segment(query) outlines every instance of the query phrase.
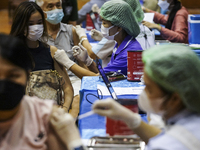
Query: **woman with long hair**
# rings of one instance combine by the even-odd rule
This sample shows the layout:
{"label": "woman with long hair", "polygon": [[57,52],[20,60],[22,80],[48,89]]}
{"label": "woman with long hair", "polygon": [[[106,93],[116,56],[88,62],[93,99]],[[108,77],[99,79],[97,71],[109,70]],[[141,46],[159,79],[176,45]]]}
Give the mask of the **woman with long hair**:
{"label": "woman with long hair", "polygon": [[[169,9],[169,15],[166,16],[146,8],[143,8],[143,11],[146,12],[154,13],[154,20],[153,20],[156,24],[145,21],[143,21],[143,24],[148,27],[151,28],[156,29],[160,31],[161,35],[164,39],[171,41],[169,42],[188,43],[188,13],[186,9],[186,8],[181,5],[181,0],[159,0],[158,5],[164,10]],[[166,27],[163,27],[157,24],[161,24],[165,26]]]}
{"label": "woman with long hair", "polygon": [[[22,2],[18,7],[15,12],[15,14],[12,25],[10,34],[14,36],[18,37],[23,40],[34,60],[35,66],[30,74],[29,79],[26,90],[26,94],[30,96],[36,96],[42,99],[52,99],[56,101],[58,105],[62,105],[63,109],[68,113],[73,97],[73,89],[67,73],[65,68],[57,63],[54,59],[54,55],[57,50],[57,48],[53,46],[50,46],[44,43],[39,41],[39,38],[47,34],[47,28],[45,22],[45,18],[42,10],[36,3],[32,2]],[[64,93],[64,102],[62,102],[62,93]]]}

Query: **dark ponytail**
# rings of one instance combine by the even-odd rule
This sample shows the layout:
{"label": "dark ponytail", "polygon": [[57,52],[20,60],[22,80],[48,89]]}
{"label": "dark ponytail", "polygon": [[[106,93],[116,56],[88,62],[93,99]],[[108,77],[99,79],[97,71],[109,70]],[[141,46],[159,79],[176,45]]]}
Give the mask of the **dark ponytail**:
{"label": "dark ponytail", "polygon": [[171,27],[175,16],[178,10],[180,10],[182,6],[181,7],[181,2],[178,0],[173,0],[174,2],[174,6],[170,12],[168,20],[165,27],[166,27],[166,28],[171,30]]}

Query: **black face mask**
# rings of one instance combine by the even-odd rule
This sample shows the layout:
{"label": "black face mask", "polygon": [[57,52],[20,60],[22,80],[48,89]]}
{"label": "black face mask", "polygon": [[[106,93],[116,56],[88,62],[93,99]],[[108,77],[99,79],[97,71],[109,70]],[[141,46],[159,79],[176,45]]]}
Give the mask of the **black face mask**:
{"label": "black face mask", "polygon": [[8,80],[0,80],[0,110],[11,110],[15,108],[21,101],[22,98],[25,93],[25,87],[21,85]]}

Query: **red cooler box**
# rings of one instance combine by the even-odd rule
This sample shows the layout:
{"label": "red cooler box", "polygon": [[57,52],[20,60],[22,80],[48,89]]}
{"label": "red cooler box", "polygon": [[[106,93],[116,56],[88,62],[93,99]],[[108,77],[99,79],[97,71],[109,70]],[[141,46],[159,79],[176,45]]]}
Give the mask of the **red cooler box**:
{"label": "red cooler box", "polygon": [[[134,133],[124,122],[110,119],[108,118],[106,118],[106,133],[110,135],[110,136],[119,135],[133,135]],[[137,100],[135,99],[120,99],[118,100],[117,100],[120,104],[127,108],[136,113],[138,113],[138,109]]]}
{"label": "red cooler box", "polygon": [[91,31],[89,30],[95,29],[100,30],[98,29],[99,27],[97,22],[98,14],[99,13],[95,13],[91,12],[92,13],[87,13],[86,18],[86,30]]}
{"label": "red cooler box", "polygon": [[142,54],[143,51],[139,50],[141,51],[137,51],[129,50],[127,53],[127,80],[130,81],[140,81],[140,79],[143,74],[143,69]]}

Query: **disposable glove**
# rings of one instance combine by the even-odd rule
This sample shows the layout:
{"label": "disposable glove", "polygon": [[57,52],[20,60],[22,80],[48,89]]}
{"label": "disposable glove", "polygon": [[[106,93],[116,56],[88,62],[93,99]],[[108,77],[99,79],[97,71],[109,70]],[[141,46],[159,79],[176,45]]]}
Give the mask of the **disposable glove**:
{"label": "disposable glove", "polygon": [[57,50],[54,55],[55,60],[60,64],[61,64],[68,69],[73,65],[76,63],[69,59],[69,58],[65,52],[64,50]]}
{"label": "disposable glove", "polygon": [[85,64],[87,65],[85,66],[90,66],[92,64],[93,60],[94,59],[90,58],[87,52],[87,50],[88,49],[84,48],[80,43],[79,46],[75,46],[72,48],[73,52],[73,56],[84,63]]}
{"label": "disposable glove", "polygon": [[95,29],[92,29],[91,32],[91,38],[92,38],[97,41],[101,41],[103,37],[102,33],[99,31]]}
{"label": "disposable glove", "polygon": [[151,11],[151,10],[143,6],[142,7],[143,12],[148,13]]}
{"label": "disposable glove", "polygon": [[80,41],[83,36],[86,36],[85,29],[80,26],[81,25],[75,25],[77,26],[73,28],[76,30],[77,36],[78,34]]}
{"label": "disposable glove", "polygon": [[62,141],[68,148],[70,150],[75,149],[73,148],[78,147],[82,145],[82,143],[79,132],[77,128],[74,123],[74,119],[70,114],[66,113],[61,109],[58,109],[57,111],[53,113],[50,119],[50,122],[52,126],[56,133]]}
{"label": "disposable glove", "polygon": [[90,9],[95,13],[99,13],[100,11],[100,10],[97,4],[93,4],[92,8]]}
{"label": "disposable glove", "polygon": [[102,116],[105,116],[115,120],[120,120],[126,123],[129,127],[129,128],[133,129],[139,127],[139,126],[141,123],[141,118],[139,114],[135,113],[128,109],[123,106],[114,100],[112,99],[105,99],[107,100],[96,101],[93,105],[93,109],[94,113],[96,113]]}

